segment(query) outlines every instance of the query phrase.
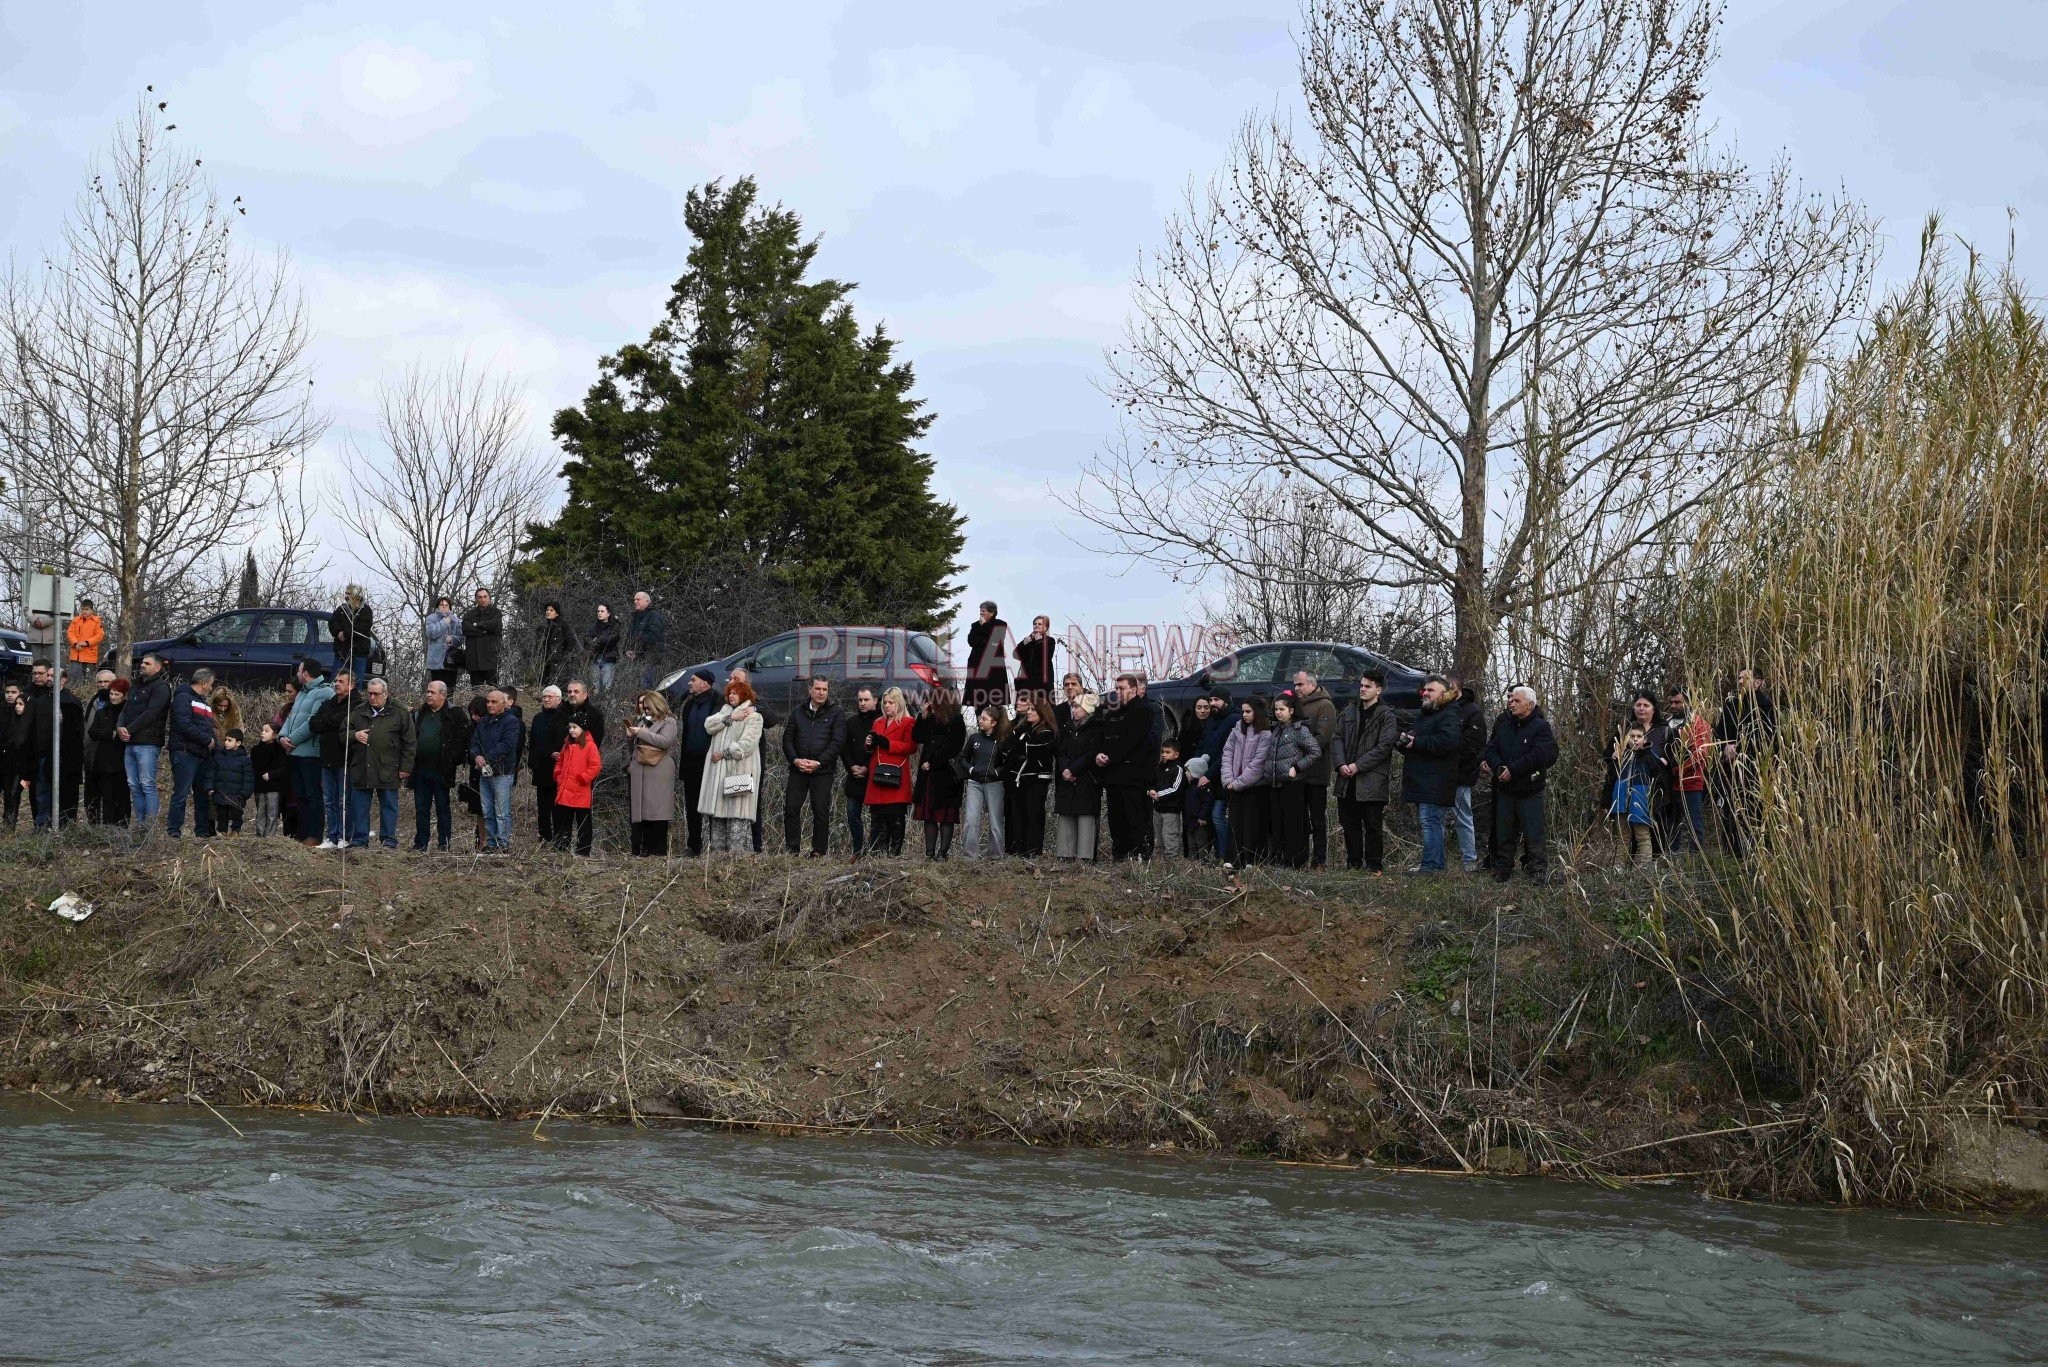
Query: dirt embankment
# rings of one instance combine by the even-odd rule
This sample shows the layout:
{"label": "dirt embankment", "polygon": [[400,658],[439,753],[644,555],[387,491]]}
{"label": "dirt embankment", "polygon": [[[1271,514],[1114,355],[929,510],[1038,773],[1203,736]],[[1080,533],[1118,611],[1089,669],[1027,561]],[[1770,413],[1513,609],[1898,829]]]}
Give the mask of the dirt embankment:
{"label": "dirt embankment", "polygon": [[[0,1083],[22,1090],[148,1101],[292,1105],[382,1113],[470,1113],[529,1122],[568,1116],[892,1133],[906,1138],[1215,1149],[1287,1158],[1619,1178],[1685,1172],[1730,1187],[1754,1187],[1771,1123],[1699,1046],[1676,985],[1631,947],[1645,885],[1622,880],[1603,895],[1487,882],[1272,873],[1235,892],[1209,867],[1133,868],[764,860],[716,865],[541,856],[507,861],[380,855],[349,860],[247,839],[83,853],[20,841],[0,847],[17,899],[0,913]],[[92,898],[98,911],[75,926],[44,909],[67,888]]]}

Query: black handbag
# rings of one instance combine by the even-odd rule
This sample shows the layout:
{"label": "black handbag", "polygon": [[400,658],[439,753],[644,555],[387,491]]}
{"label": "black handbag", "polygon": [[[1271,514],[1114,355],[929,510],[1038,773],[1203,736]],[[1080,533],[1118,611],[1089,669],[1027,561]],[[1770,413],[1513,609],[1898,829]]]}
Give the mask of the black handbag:
{"label": "black handbag", "polygon": [[897,788],[902,786],[904,779],[904,767],[899,764],[879,764],[873,767],[872,776],[875,785],[884,788]]}

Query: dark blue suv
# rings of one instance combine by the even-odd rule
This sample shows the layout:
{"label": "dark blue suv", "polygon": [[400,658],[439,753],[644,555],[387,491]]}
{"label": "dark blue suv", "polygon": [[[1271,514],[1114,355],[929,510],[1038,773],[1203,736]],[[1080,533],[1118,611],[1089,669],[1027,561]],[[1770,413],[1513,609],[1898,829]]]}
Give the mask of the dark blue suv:
{"label": "dark blue suv", "polygon": [[[153,652],[165,660],[170,673],[184,675],[199,667],[209,668],[219,680],[281,683],[293,675],[299,660],[309,656],[331,666],[334,652],[327,611],[260,607],[222,613],[203,621],[177,637],[135,643],[131,656],[137,669],[142,656]],[[367,667],[372,677],[385,674],[386,656],[381,644],[373,639]]]}
{"label": "dark blue suv", "polygon": [[1424,672],[1355,645],[1321,642],[1281,642],[1246,645],[1185,678],[1149,683],[1146,695],[1161,704],[1175,721],[1193,705],[1194,698],[1220,684],[1238,701],[1256,692],[1270,697],[1291,686],[1295,672],[1306,669],[1330,694],[1340,710],[1356,699],[1357,681],[1367,667],[1379,669],[1386,677],[1384,700],[1394,708],[1409,712],[1420,707],[1420,689],[1426,678]]}

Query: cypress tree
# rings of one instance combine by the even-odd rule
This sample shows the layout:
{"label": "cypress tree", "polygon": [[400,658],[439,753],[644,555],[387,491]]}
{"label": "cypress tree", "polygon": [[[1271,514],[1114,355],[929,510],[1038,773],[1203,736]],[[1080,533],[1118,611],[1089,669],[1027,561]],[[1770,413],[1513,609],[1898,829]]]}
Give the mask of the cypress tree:
{"label": "cypress tree", "polygon": [[581,406],[558,412],[552,430],[566,453],[567,502],[554,523],[529,528],[527,579],[546,583],[572,567],[604,573],[675,575],[708,558],[737,554],[808,598],[854,618],[884,612],[913,627],[935,626],[956,588],[964,519],[930,492],[931,458],[917,449],[933,418],[912,394],[913,373],[881,326],[863,334],[851,308],[848,282],[806,279],[817,250],[793,212],[757,206],[755,182],[743,178],[726,189],[715,182],[688,194],[684,221],[696,241],[662,318],[647,338],[605,358]]}

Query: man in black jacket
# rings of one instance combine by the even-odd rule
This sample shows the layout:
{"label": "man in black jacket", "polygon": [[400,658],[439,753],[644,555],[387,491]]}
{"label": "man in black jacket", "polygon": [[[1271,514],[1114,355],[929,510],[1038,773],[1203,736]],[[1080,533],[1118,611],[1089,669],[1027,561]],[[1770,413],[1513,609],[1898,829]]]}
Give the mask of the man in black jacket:
{"label": "man in black jacket", "polygon": [[1095,724],[1093,744],[1095,772],[1105,791],[1113,857],[1119,860],[1143,858],[1150,829],[1150,802],[1146,794],[1154,779],[1159,761],[1158,745],[1154,738],[1154,716],[1141,699],[1137,676],[1126,673],[1116,678],[1114,702],[1103,710]]}
{"label": "man in black jacket", "polygon": [[589,686],[582,679],[571,679],[565,686],[563,695],[564,727],[570,724],[580,725],[600,748],[605,744],[606,726],[603,710],[593,702]]}
{"label": "man in black jacket", "polygon": [[566,741],[570,716],[564,705],[562,689],[551,684],[541,689],[541,706],[530,725],[526,754],[535,790],[539,841],[543,844],[563,848],[568,831],[557,831],[555,820],[555,764]]}
{"label": "man in black jacket", "polygon": [[180,685],[173,694],[168,719],[174,787],[166,811],[166,832],[175,839],[181,835],[186,801],[192,802],[194,837],[208,840],[215,834],[212,813],[213,764],[219,738],[209,699],[212,693],[213,673],[204,667],[192,671],[188,683]]}
{"label": "man in black jacket", "polygon": [[139,665],[138,678],[124,704],[115,733],[127,748],[124,757],[125,773],[130,789],[132,826],[138,835],[146,833],[159,808],[157,781],[160,758],[167,738],[170,692],[162,658],[154,653],[145,655]]}
{"label": "man in black jacket", "polygon": [[503,618],[501,610],[494,606],[489,590],[479,587],[475,593],[475,605],[464,614],[462,621],[464,654],[473,687],[487,687],[497,684],[502,658]]}
{"label": "man in black jacket", "polygon": [[797,854],[801,843],[803,809],[807,800],[811,807],[812,857],[823,857],[828,846],[833,782],[847,727],[845,715],[830,698],[830,682],[822,676],[811,678],[806,703],[794,711],[782,729],[781,748],[789,767],[785,796],[785,837],[787,852]]}
{"label": "man in black jacket", "polygon": [[1448,697],[1447,682],[1442,675],[1430,675],[1420,690],[1422,705],[1412,732],[1404,733],[1396,745],[1404,755],[1401,800],[1415,804],[1422,831],[1422,853],[1419,866],[1410,872],[1421,874],[1445,872],[1446,828],[1454,812],[1461,730],[1460,717]]}
{"label": "man in black jacket", "polygon": [[[35,828],[49,830],[54,819],[62,824],[76,824],[84,769],[84,710],[76,697],[59,683],[52,666],[35,665],[29,708],[34,784],[32,805]],[[49,771],[52,735],[52,693],[60,699],[61,725],[59,772],[53,788]]]}
{"label": "man in black jacket", "polygon": [[683,786],[687,821],[687,854],[693,857],[703,854],[703,835],[699,803],[703,772],[711,741],[704,722],[718,711],[724,700],[713,686],[714,676],[709,668],[699,668],[690,675],[685,696],[675,704],[680,752],[678,771]]}
{"label": "man in black jacket", "polygon": [[1552,726],[1540,710],[1535,690],[1525,685],[1510,690],[1506,711],[1496,720],[1482,761],[1493,782],[1493,848],[1491,858],[1496,879],[1504,882],[1510,880],[1518,841],[1521,845],[1524,871],[1539,884],[1547,879],[1546,829],[1543,793],[1549,769],[1557,761],[1558,749]]}
{"label": "man in black jacket", "polygon": [[1465,873],[1475,872],[1479,861],[1473,812],[1474,792],[1482,771],[1482,757],[1487,743],[1488,733],[1477,686],[1467,684],[1461,676],[1451,675],[1448,680],[1460,726],[1460,741],[1454,809],[1456,837]]}
{"label": "man in black jacket", "polygon": [[842,735],[840,758],[845,767],[844,794],[847,805],[847,823],[853,856],[858,859],[866,846],[864,807],[868,778],[868,737],[881,715],[874,687],[863,685],[856,692],[856,710],[847,716]]}
{"label": "man in black jacket", "polygon": [[416,821],[414,851],[427,850],[431,826],[430,817],[438,822],[438,848],[444,852],[450,848],[452,817],[450,798],[469,755],[469,718],[465,709],[448,707],[448,685],[437,678],[427,684],[424,703],[414,713],[416,760],[410,783],[414,793]]}

